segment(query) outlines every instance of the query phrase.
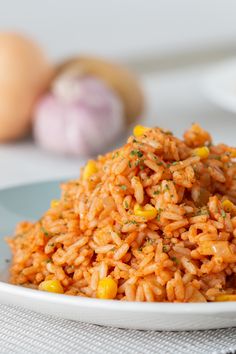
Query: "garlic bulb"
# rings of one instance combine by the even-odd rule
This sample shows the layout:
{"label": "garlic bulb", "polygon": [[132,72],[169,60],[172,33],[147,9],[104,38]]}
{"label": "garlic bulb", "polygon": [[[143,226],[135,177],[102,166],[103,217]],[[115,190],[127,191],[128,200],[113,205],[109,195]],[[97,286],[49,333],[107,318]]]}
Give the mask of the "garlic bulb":
{"label": "garlic bulb", "polygon": [[125,126],[124,109],[121,101],[118,96],[99,79],[87,76],[81,76],[76,73],[68,73],[65,75],[62,74],[53,82],[51,91],[42,97],[39,101],[35,109],[34,130],[34,136],[39,145],[46,149],[59,153],[84,156],[99,154],[121,134]]}

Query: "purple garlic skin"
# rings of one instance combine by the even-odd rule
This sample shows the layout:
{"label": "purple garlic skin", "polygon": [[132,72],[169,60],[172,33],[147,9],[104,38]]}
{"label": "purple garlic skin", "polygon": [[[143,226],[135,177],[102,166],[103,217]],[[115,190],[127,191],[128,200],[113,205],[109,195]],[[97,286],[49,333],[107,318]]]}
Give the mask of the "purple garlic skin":
{"label": "purple garlic skin", "polygon": [[59,153],[81,156],[92,156],[104,152],[107,147],[121,134],[125,127],[125,122],[123,105],[119,97],[100,80],[92,77],[81,77],[74,75],[62,75],[55,81],[51,92],[42,97],[36,106],[34,124],[34,135],[36,140],[39,145],[48,150]]}

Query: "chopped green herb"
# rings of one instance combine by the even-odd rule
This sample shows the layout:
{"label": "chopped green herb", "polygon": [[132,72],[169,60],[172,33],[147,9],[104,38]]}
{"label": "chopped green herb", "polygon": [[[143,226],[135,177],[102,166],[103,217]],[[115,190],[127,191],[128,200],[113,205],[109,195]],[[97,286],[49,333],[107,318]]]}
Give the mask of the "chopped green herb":
{"label": "chopped green herb", "polygon": [[135,161],[135,165],[136,167],[143,161],[139,159]]}
{"label": "chopped green herb", "polygon": [[155,244],[155,240],[150,238],[148,238],[147,237],[146,242],[151,245]]}
{"label": "chopped green herb", "polygon": [[154,191],[153,195],[154,194],[155,195],[159,195],[160,193],[160,191]]}
{"label": "chopped green herb", "polygon": [[226,218],[226,213],[223,209],[221,213],[221,214],[223,218]]}
{"label": "chopped green herb", "polygon": [[162,166],[163,164],[164,163],[160,161],[158,162],[157,163],[158,166]]}
{"label": "chopped green herb", "polygon": [[51,259],[47,259],[46,262],[47,263],[51,263],[53,261]]}
{"label": "chopped green herb", "polygon": [[50,235],[48,231],[47,231],[42,225],[41,230],[44,234],[45,236],[49,237]]}
{"label": "chopped green herb", "polygon": [[138,223],[134,220],[129,220],[131,221],[126,221],[125,224],[136,224]]}
{"label": "chopped green herb", "polygon": [[138,165],[141,171],[142,170],[146,167],[143,165],[143,160],[139,159],[138,158],[135,162],[135,166],[137,167]]}
{"label": "chopped green herb", "polygon": [[133,167],[132,166],[132,164],[130,160],[128,163],[129,168]]}
{"label": "chopped green herb", "polygon": [[174,166],[178,164],[179,163],[176,161],[171,164]]}
{"label": "chopped green herb", "polygon": [[143,155],[143,153],[139,150],[132,150],[130,153],[131,156],[138,156],[140,159]]}
{"label": "chopped green herb", "polygon": [[128,190],[127,189],[127,186],[125,185],[121,185],[120,188],[124,191]]}
{"label": "chopped green herb", "polygon": [[159,220],[160,222],[161,212],[163,211],[160,207],[158,210],[158,214],[156,218],[158,222]]}
{"label": "chopped green herb", "polygon": [[168,246],[167,245],[163,245],[163,249],[162,247],[163,252],[168,252]]}
{"label": "chopped green herb", "polygon": [[204,207],[200,209],[196,212],[195,216],[196,214],[196,216],[205,215],[209,215],[209,210],[208,212],[207,208]]}
{"label": "chopped green herb", "polygon": [[179,264],[179,260],[175,257],[172,257],[171,260],[178,265]]}
{"label": "chopped green herb", "polygon": [[168,162],[166,166],[169,168],[171,166],[170,162],[169,164]]}
{"label": "chopped green herb", "polygon": [[117,158],[119,156],[119,152],[117,150],[117,152],[113,154],[112,159]]}
{"label": "chopped green herb", "polygon": [[144,154],[140,151],[138,151],[137,156],[141,158],[143,155]]}
{"label": "chopped green herb", "polygon": [[164,190],[169,190],[170,189],[168,184],[166,184]]}
{"label": "chopped green herb", "polygon": [[129,208],[128,203],[126,200],[124,203],[126,209],[128,209]]}

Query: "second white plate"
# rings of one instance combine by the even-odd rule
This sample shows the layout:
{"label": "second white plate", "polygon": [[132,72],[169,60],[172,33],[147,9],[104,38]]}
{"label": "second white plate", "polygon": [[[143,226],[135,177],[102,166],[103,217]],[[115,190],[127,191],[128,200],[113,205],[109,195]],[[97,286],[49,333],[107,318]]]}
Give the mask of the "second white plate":
{"label": "second white plate", "polygon": [[236,113],[236,59],[231,59],[233,60],[226,61],[213,67],[207,75],[204,81],[205,92],[208,98],[213,102],[223,108],[231,112]]}

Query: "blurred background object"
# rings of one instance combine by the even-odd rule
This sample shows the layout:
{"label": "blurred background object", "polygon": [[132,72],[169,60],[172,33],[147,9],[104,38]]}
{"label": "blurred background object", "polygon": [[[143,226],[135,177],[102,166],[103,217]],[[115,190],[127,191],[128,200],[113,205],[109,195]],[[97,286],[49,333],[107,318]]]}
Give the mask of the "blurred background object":
{"label": "blurred background object", "polygon": [[[236,126],[235,113],[224,112],[205,98],[203,78],[217,62],[236,56],[236,28],[235,17],[236,3],[232,0],[200,0],[196,1],[182,0],[173,1],[169,0],[102,0],[98,2],[77,0],[66,1],[44,0],[38,3],[27,0],[19,2],[9,0],[1,5],[0,20],[0,30],[18,31],[36,40],[42,47],[54,63],[78,55],[89,55],[100,57],[123,64],[140,76],[143,91],[147,101],[147,111],[144,125],[159,125],[180,134],[195,120],[211,131],[217,141],[226,141],[230,144],[235,144],[234,130]],[[50,154],[37,148],[30,139],[13,144],[0,146],[1,176],[2,185],[41,179],[69,177],[78,174],[79,168],[84,162],[83,158],[67,158]],[[112,146],[115,147],[125,141],[125,133],[118,143],[114,140]],[[224,121],[224,128],[222,131],[222,121]]]}
{"label": "blurred background object", "polygon": [[98,1],[88,0],[59,0],[43,0],[39,2],[34,2],[30,0],[19,1],[10,0],[1,3],[0,21],[1,29],[22,31],[38,40],[44,46],[51,58],[56,60],[82,53],[91,54],[114,59],[135,61],[136,62],[147,61],[152,62],[156,59],[171,57],[177,54],[181,56],[202,51],[226,52],[236,51],[236,29],[235,20],[236,4],[234,0],[200,0],[196,1],[182,0],[102,0]]}
{"label": "blurred background object", "polygon": [[52,75],[53,70],[40,48],[31,40],[19,34],[3,32],[0,35],[0,122],[0,141],[6,141],[16,139],[26,135],[29,129],[33,112],[34,105],[37,99],[47,86]]}
{"label": "blurred background object", "polygon": [[38,144],[44,148],[58,153],[82,156],[94,156],[106,151],[113,142],[123,133],[128,125],[142,116],[144,103],[142,90],[137,80],[129,71],[122,67],[107,61],[93,57],[79,57],[67,60],[57,67],[55,76],[51,83],[50,90],[39,101],[36,105],[35,116],[33,120],[34,128],[34,135]]}
{"label": "blurred background object", "polygon": [[212,66],[212,67],[206,75],[204,82],[206,96],[214,103],[221,107],[227,111],[231,112],[236,113],[236,58],[224,61]]}

